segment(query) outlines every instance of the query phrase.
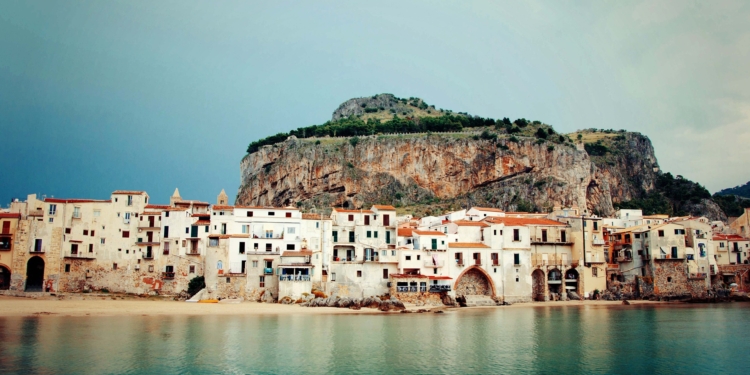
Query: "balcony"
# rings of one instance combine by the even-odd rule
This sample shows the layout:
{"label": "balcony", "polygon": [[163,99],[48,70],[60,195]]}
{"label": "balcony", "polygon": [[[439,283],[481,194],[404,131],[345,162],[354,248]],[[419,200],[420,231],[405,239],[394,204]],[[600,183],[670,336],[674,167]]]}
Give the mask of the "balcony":
{"label": "balcony", "polygon": [[662,255],[658,257],[653,258],[655,259],[653,260],[684,260],[684,257],[673,257],[670,255]]}
{"label": "balcony", "polygon": [[336,262],[346,263],[347,262],[356,262],[357,260],[357,256],[350,256],[348,257],[334,257],[333,261]]}
{"label": "balcony", "polygon": [[698,280],[705,279],[706,279],[707,275],[706,273],[690,273],[688,277],[688,279]]}
{"label": "balcony", "polygon": [[162,279],[169,280],[171,280],[175,278],[175,272],[163,272],[162,275]]}
{"label": "balcony", "polygon": [[150,260],[154,259],[154,255],[152,251],[151,253],[145,253],[142,255],[142,259]]}
{"label": "balcony", "polygon": [[266,275],[273,275],[273,268],[264,268],[263,274]]}
{"label": "balcony", "polygon": [[434,285],[430,285],[429,291],[433,293],[447,292],[452,290],[450,285],[444,285],[440,284],[436,285],[432,284]]}
{"label": "balcony", "polygon": [[605,244],[605,240],[601,239],[595,239],[593,240],[592,241],[593,245],[603,245]]}
{"label": "balcony", "polygon": [[[546,239],[542,237],[531,237],[530,240],[531,244],[545,244],[554,245],[556,244],[561,245],[568,244],[572,244],[572,240],[565,238],[567,239],[555,238],[557,239],[548,238]],[[520,236],[518,240],[513,239],[515,243],[521,241],[521,240]]]}
{"label": "balcony", "polygon": [[309,275],[279,275],[279,281],[301,282],[310,282],[311,280],[311,276]]}
{"label": "balcony", "polygon": [[397,292],[402,293],[408,293],[427,292],[427,287],[425,286],[397,286]]}
{"label": "balcony", "polygon": [[632,262],[632,257],[625,257],[621,256],[616,258],[617,262],[621,263],[626,262]]}
{"label": "balcony", "polygon": [[247,251],[246,254],[249,255],[280,255],[280,251],[279,250],[271,251],[260,251],[257,249],[252,250],[254,251]]}
{"label": "balcony", "polygon": [[186,250],[186,255],[201,255],[200,250],[198,249],[190,249]]}
{"label": "balcony", "polygon": [[[44,254],[46,252],[44,248],[38,248],[40,249],[35,248],[33,249],[31,249],[30,252],[32,254]],[[1,248],[0,248],[1,251],[3,249]]]}
{"label": "balcony", "polygon": [[366,262],[379,262],[379,256],[372,256],[368,257],[365,257],[364,260]]}
{"label": "balcony", "polygon": [[424,267],[429,268],[440,268],[444,266],[444,260],[436,260],[428,259],[424,261]]}
{"label": "balcony", "polygon": [[66,258],[90,259],[94,259],[96,258],[94,253],[79,252],[77,253],[67,253],[63,256]]}

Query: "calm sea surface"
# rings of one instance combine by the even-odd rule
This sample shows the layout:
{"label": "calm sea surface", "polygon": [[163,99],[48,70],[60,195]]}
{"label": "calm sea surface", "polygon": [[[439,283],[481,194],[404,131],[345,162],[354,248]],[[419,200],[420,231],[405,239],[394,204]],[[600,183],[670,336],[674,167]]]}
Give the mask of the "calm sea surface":
{"label": "calm sea surface", "polygon": [[73,374],[254,373],[446,373],[539,373],[560,374],[583,373],[684,373],[689,374],[750,373],[750,304],[732,304],[679,306],[565,307],[466,309],[440,314],[274,316],[118,317],[76,317],[0,318],[0,373],[37,374],[69,373]]}

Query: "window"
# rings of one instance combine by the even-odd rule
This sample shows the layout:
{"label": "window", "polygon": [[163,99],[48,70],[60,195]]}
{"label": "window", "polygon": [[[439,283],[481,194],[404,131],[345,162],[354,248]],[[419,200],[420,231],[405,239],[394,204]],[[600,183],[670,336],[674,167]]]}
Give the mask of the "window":
{"label": "window", "polygon": [[257,268],[258,266],[258,262],[257,260],[253,260],[252,262],[252,266],[253,268]]}
{"label": "window", "polygon": [[336,273],[334,272],[332,273],[331,274],[331,281],[336,281]]}
{"label": "window", "polygon": [[417,261],[421,260],[421,256],[419,255],[417,255],[417,260],[416,258]]}
{"label": "window", "polygon": [[593,230],[596,231],[598,230],[598,223],[599,222],[595,221],[593,223]]}
{"label": "window", "polygon": [[338,242],[338,232],[336,231],[332,231],[333,243]]}
{"label": "window", "polygon": [[288,227],[287,229],[287,233],[290,234],[295,234],[296,232],[296,228],[294,227]]}
{"label": "window", "polygon": [[520,254],[518,253],[514,253],[514,265],[520,265]]}
{"label": "window", "polygon": [[459,252],[457,253],[455,253],[455,260],[457,265],[463,265],[463,254]]}
{"label": "window", "polygon": [[594,267],[592,269],[592,276],[594,277],[598,277],[598,268]]}
{"label": "window", "polygon": [[687,254],[687,260],[694,260],[694,255],[692,254]]}
{"label": "window", "polygon": [[287,244],[286,246],[286,250],[295,250],[295,245],[293,244]]}
{"label": "window", "polygon": [[406,255],[405,258],[406,261],[410,261],[411,260],[411,256],[410,255]]}
{"label": "window", "polygon": [[493,235],[497,235],[497,230],[495,230],[497,229],[493,230]]}
{"label": "window", "polygon": [[383,279],[388,279],[388,269],[383,269],[382,271]]}
{"label": "window", "polygon": [[101,211],[99,210],[94,210],[93,213],[93,217],[100,217]]}
{"label": "window", "polygon": [[272,245],[271,243],[267,243],[265,247],[265,249],[267,252],[271,252],[272,250]]}
{"label": "window", "polygon": [[246,214],[247,217],[253,217],[253,211],[247,211]]}
{"label": "window", "polygon": [[275,216],[275,212],[268,212],[268,216]]}
{"label": "window", "polygon": [[[226,223],[222,223],[221,226],[221,234],[226,234]],[[206,226],[206,232],[208,232],[208,226]]]}
{"label": "window", "polygon": [[113,270],[117,270],[117,263],[113,263]]}
{"label": "window", "polygon": [[357,277],[362,277],[362,272],[361,270],[357,270]]}
{"label": "window", "polygon": [[678,248],[676,247],[672,247],[671,250],[671,254],[672,258],[678,258]]}
{"label": "window", "polygon": [[318,222],[314,223],[316,224],[316,229],[319,229],[320,227],[320,223]]}
{"label": "window", "polygon": [[660,237],[664,237],[664,231],[662,230],[658,230],[658,236]]}
{"label": "window", "polygon": [[723,248],[725,247],[723,242],[720,242],[720,247]]}
{"label": "window", "polygon": [[287,212],[285,215],[285,217],[290,218],[292,217],[292,213],[291,212]]}
{"label": "window", "polygon": [[81,218],[80,209],[80,207],[74,207],[73,216],[73,218]]}
{"label": "window", "polygon": [[640,235],[639,233],[635,233],[634,236],[636,239],[640,239]]}
{"label": "window", "polygon": [[122,238],[129,238],[129,231],[122,231]]}
{"label": "window", "polygon": [[242,233],[245,234],[249,233],[249,225],[243,225],[241,226],[242,230]]}
{"label": "window", "polygon": [[53,221],[54,219],[50,217],[49,219],[49,223],[53,223]]}
{"label": "window", "polygon": [[378,231],[374,231],[373,236],[374,234],[374,238],[378,238]]}
{"label": "window", "polygon": [[513,229],[513,241],[520,241],[520,230],[518,229]]}
{"label": "window", "polygon": [[78,244],[71,244],[71,254],[73,255],[78,254]]}
{"label": "window", "polygon": [[244,254],[245,252],[245,242],[240,242],[239,245],[239,252],[240,254]]}
{"label": "window", "polygon": [[83,230],[83,235],[86,236],[88,235],[88,230]]}
{"label": "window", "polygon": [[94,246],[93,244],[89,244],[88,251],[89,253],[93,253],[93,246]]}
{"label": "window", "polygon": [[348,221],[354,221],[354,215],[348,215]]}
{"label": "window", "polygon": [[70,234],[71,232],[71,228],[65,228],[65,232],[66,234]]}
{"label": "window", "polygon": [[90,231],[90,236],[94,237],[95,235],[95,231],[93,230]]}
{"label": "window", "polygon": [[560,231],[561,238],[561,242],[567,242],[566,233],[565,229]]}
{"label": "window", "polygon": [[70,264],[65,264],[65,272],[68,273],[70,272],[71,266]]}
{"label": "window", "polygon": [[386,236],[386,243],[389,244],[391,243],[391,235],[390,237],[391,232],[389,231],[387,231],[385,232]]}
{"label": "window", "polygon": [[372,231],[368,231],[370,230],[366,231],[366,238],[371,238],[372,234]]}
{"label": "window", "polygon": [[[207,224],[204,228],[204,232],[207,233],[209,232],[209,227]],[[223,233],[221,234],[225,234],[227,233]]]}
{"label": "window", "polygon": [[133,202],[133,197],[132,195],[128,195],[127,200],[127,206],[132,206]]}
{"label": "window", "polygon": [[350,231],[349,234],[349,242],[355,242],[355,235],[354,231]]}
{"label": "window", "polygon": [[42,252],[42,239],[35,239],[35,249],[34,247],[35,252]]}
{"label": "window", "polygon": [[392,256],[396,256],[396,251],[394,250],[392,250],[391,253]]}
{"label": "window", "polygon": [[260,276],[259,279],[259,287],[265,287],[265,276]]}
{"label": "window", "polygon": [[55,215],[56,213],[56,204],[50,204],[49,206],[48,215]]}

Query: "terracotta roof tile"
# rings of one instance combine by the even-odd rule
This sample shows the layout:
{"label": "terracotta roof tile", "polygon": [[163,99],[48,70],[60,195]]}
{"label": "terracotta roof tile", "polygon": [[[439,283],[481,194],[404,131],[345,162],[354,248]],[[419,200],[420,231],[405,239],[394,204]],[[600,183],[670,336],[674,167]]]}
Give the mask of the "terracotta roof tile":
{"label": "terracotta roof tile", "polygon": [[482,243],[459,242],[449,242],[449,248],[490,248],[490,247]]}
{"label": "terracotta roof tile", "polygon": [[413,230],[413,233],[419,235],[441,236],[445,236],[445,234],[441,232],[437,231],[432,231],[428,230],[428,231],[417,230]]}
{"label": "terracotta roof tile", "polygon": [[365,213],[370,214],[374,213],[373,211],[369,210],[352,210],[336,208],[333,208],[334,211],[340,213]]}
{"label": "terracotta roof tile", "polygon": [[716,234],[713,236],[713,240],[726,241],[750,241],[750,239],[745,238],[739,235],[733,234]]}
{"label": "terracotta roof tile", "polygon": [[379,210],[395,211],[396,210],[395,207],[394,207],[390,205],[375,205],[371,206]]}
{"label": "terracotta roof tile", "polygon": [[150,205],[145,206],[145,209],[167,209],[171,207],[168,205],[154,205],[148,204]]}
{"label": "terracotta roof tile", "polygon": [[161,215],[161,212],[155,211],[143,211],[145,212],[141,213],[142,216],[146,216]]}
{"label": "terracotta roof tile", "polygon": [[210,225],[210,221],[206,220],[199,220],[192,224],[193,226]]}
{"label": "terracotta roof tile", "polygon": [[460,220],[457,220],[453,222],[453,223],[459,226],[470,226],[485,227],[489,227],[489,224],[486,223],[481,221]]}
{"label": "terracotta roof tile", "polygon": [[483,221],[495,224],[504,224],[507,226],[526,226],[530,225],[549,226],[567,226],[567,224],[561,222],[548,219],[537,218],[499,217],[487,217]]}
{"label": "terracotta roof tile", "polygon": [[413,234],[413,229],[409,228],[398,228],[397,233],[398,236],[405,237],[411,237]]}
{"label": "terracotta roof tile", "polygon": [[112,195],[143,195],[147,193],[144,191],[133,191],[121,190],[117,190],[113,192]]}
{"label": "terracotta roof tile", "polygon": [[0,218],[15,218],[19,219],[21,218],[21,214],[19,213],[0,213]]}
{"label": "terracotta roof tile", "polygon": [[214,205],[213,207],[212,205],[212,210],[216,211],[223,210],[233,210],[234,208],[234,206],[222,205]]}
{"label": "terracotta roof tile", "polygon": [[68,199],[50,198],[46,198],[45,197],[44,202],[55,203],[111,203],[111,200],[105,200],[83,199]]}

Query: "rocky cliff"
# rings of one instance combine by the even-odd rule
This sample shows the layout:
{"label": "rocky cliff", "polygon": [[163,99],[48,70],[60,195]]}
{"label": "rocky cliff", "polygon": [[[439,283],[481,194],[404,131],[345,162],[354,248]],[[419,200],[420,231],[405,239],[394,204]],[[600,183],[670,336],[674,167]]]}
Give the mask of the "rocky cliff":
{"label": "rocky cliff", "polygon": [[631,148],[620,155],[614,165],[597,166],[583,148],[564,145],[551,145],[528,137],[489,139],[478,139],[470,133],[460,134],[435,134],[387,135],[360,137],[356,143],[349,138],[299,139],[292,137],[285,142],[263,147],[257,152],[246,156],[241,163],[241,185],[237,198],[237,205],[292,205],[324,207],[332,206],[361,207],[374,203],[387,203],[404,206],[432,202],[456,202],[462,207],[466,201],[474,205],[500,207],[507,210],[530,209],[547,209],[554,205],[587,207],[592,213],[611,214],[614,210],[613,201],[632,199],[639,191],[652,188],[657,167],[650,140],[638,134],[627,134],[627,140]]}
{"label": "rocky cliff", "polygon": [[[703,187],[685,179],[661,173],[650,140],[644,135],[624,131],[589,129],[566,135],[556,133],[550,126],[537,121],[482,118],[436,108],[417,98],[398,98],[388,93],[370,97],[350,99],[339,106],[327,124],[298,129],[253,142],[241,163],[241,185],[235,203],[242,205],[297,206],[305,209],[338,206],[358,208],[377,203],[405,207],[416,215],[434,214],[473,205],[495,207],[510,211],[547,211],[556,205],[585,207],[591,214],[612,215],[617,205],[676,215],[704,215],[715,221],[727,218]],[[334,137],[338,135],[379,134],[356,137]],[[414,132],[410,134],[380,134],[400,131]]]}

